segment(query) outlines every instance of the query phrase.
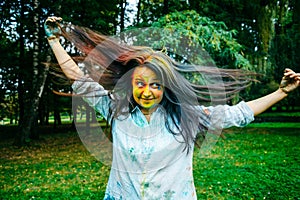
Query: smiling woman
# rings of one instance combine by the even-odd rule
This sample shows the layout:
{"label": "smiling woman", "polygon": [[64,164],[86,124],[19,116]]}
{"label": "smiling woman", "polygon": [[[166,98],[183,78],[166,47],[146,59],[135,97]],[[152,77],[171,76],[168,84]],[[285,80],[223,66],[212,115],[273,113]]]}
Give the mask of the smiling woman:
{"label": "smiling woman", "polygon": [[[157,107],[161,101],[163,97],[163,88],[161,85],[161,81],[154,72],[150,69],[146,67],[141,66],[136,68],[133,73],[132,83],[133,87],[133,97],[136,102],[141,108],[142,113],[149,116]],[[150,120],[150,117],[149,119],[146,120]]]}
{"label": "smiling woman", "polygon": [[[300,75],[289,69],[285,71],[280,88],[267,96],[248,102],[243,101],[233,106],[221,105],[206,107],[199,104],[199,100],[210,100],[201,96],[203,94],[221,97],[220,100],[228,100],[227,96],[237,92],[244,88],[249,82],[248,73],[238,70],[226,70],[194,65],[185,65],[176,62],[162,52],[154,50],[148,47],[132,46],[117,43],[111,39],[88,29],[71,25],[64,28],[58,23],[62,19],[55,17],[49,17],[45,23],[45,30],[51,47],[63,72],[72,82],[73,91],[78,95],[82,96],[85,101],[104,117],[111,126],[113,157],[109,179],[104,199],[129,199],[133,200],[148,199],[197,199],[193,177],[193,152],[198,137],[207,137],[206,132],[212,132],[218,135],[222,129],[234,126],[244,126],[253,121],[254,117],[285,97],[300,84]],[[86,68],[89,72],[86,76],[77,64],[66,52],[61,45],[57,37],[61,35],[61,30],[63,36],[74,44],[84,54],[81,60],[85,60]],[[198,83],[193,83],[184,77],[184,73],[190,75],[199,74],[208,74],[212,77],[220,76],[230,81],[211,85],[202,85]],[[210,93],[210,89],[215,89],[215,93]],[[103,145],[103,142],[95,145]]]}

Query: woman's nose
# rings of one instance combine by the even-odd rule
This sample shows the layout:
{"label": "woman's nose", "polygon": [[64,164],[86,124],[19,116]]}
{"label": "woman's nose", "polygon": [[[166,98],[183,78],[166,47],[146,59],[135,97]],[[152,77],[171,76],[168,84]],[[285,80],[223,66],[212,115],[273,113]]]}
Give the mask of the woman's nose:
{"label": "woman's nose", "polygon": [[143,94],[144,98],[145,96],[146,98],[151,96],[152,94],[150,90],[149,86],[147,86],[144,91]]}

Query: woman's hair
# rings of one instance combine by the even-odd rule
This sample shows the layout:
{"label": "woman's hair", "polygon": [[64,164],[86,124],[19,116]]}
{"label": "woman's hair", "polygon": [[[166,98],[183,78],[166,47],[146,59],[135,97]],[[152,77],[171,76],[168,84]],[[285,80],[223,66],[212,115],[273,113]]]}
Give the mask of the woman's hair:
{"label": "woman's hair", "polygon": [[[110,90],[115,99],[114,108],[110,110],[110,120],[117,118],[127,113],[133,109],[137,105],[132,96],[132,87],[131,82],[133,70],[139,66],[144,66],[149,68],[154,71],[161,80],[162,84],[165,89],[163,98],[160,104],[164,109],[165,114],[171,120],[166,120],[166,128],[173,134],[182,136],[186,145],[186,149],[189,150],[191,144],[195,142],[195,130],[204,133],[208,128],[209,120],[208,115],[200,111],[195,112],[194,107],[199,105],[199,101],[216,102],[224,102],[232,98],[234,94],[245,88],[251,82],[251,78],[252,73],[234,69],[229,70],[212,67],[178,63],[161,51],[156,51],[149,47],[139,46],[132,46],[124,44],[87,28],[71,25],[62,27],[62,35],[76,47],[81,53],[81,57],[73,57],[76,61],[80,62],[84,61],[85,69],[92,79],[100,84],[106,89]],[[196,77],[193,81],[187,77]],[[218,81],[210,83],[211,80],[218,80]],[[194,80],[200,79],[198,82]]]}

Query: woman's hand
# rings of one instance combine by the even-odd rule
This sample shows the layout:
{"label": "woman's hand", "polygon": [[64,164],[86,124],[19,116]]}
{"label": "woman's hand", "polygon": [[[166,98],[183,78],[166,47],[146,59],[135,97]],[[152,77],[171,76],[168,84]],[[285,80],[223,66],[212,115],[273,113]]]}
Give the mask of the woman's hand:
{"label": "woman's hand", "polygon": [[294,90],[298,87],[299,87],[300,83],[300,73],[296,73],[292,70],[287,68],[288,69],[285,69],[283,78],[282,79],[279,87],[283,92],[288,93],[289,93]]}
{"label": "woman's hand", "polygon": [[62,19],[63,18],[59,17],[51,16],[53,17],[49,17],[45,20],[44,27],[45,32],[48,38],[49,39],[58,37],[61,33],[61,29],[59,23],[60,21],[61,23]]}

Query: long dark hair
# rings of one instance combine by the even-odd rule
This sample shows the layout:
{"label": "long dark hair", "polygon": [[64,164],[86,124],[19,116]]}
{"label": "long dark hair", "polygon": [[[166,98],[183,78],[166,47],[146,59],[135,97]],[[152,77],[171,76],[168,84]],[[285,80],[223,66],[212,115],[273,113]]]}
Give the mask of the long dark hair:
{"label": "long dark hair", "polygon": [[[82,56],[74,58],[78,62],[84,61],[85,67],[93,80],[110,90],[115,99],[114,108],[110,110],[110,120],[111,120],[130,113],[130,108],[134,108],[136,105],[132,97],[132,93],[131,78],[134,68],[140,66],[145,66],[154,71],[161,80],[165,90],[163,99],[160,103],[170,120],[166,120],[166,127],[173,135],[181,135],[188,151],[196,139],[195,130],[204,133],[208,130],[209,122],[209,116],[200,110],[195,113],[194,106],[199,105],[199,101],[209,101],[224,102],[231,98],[235,94],[249,85],[253,73],[235,69],[230,70],[213,67],[179,63],[173,60],[163,52],[154,50],[150,47],[132,46],[120,43],[108,37],[87,28],[71,25],[62,26],[62,34],[65,38],[76,46],[81,52]],[[213,79],[217,77],[223,80],[209,84],[202,84],[193,82],[185,77],[191,74],[195,75],[207,76]],[[127,112],[125,106],[129,107],[129,112]]]}

